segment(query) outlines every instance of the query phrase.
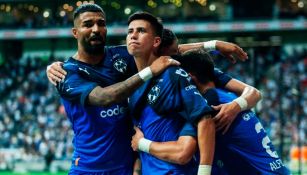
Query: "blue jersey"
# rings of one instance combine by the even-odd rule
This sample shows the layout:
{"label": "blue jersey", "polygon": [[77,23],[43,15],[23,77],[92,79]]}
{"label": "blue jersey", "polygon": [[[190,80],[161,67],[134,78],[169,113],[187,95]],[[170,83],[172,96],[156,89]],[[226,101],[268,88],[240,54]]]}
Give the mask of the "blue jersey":
{"label": "blue jersey", "polygon": [[[214,169],[213,174],[246,175],[244,174],[253,175],[261,174],[266,175],[271,175],[275,174],[284,175],[290,174],[287,168],[283,164],[265,131],[254,112],[247,110],[238,114],[236,118],[225,135],[218,132],[216,139],[216,145],[214,165]],[[209,105],[217,105],[233,101],[237,96],[230,92],[220,89],[210,89],[203,95],[207,100]]]}
{"label": "blue jersey", "polygon": [[[193,123],[195,123],[206,114],[210,114],[214,111],[208,105],[195,86],[190,83],[191,79],[185,71],[178,67],[170,67],[162,74],[147,82],[130,97],[129,105],[133,112],[133,116],[137,117],[138,125],[144,133],[144,137],[150,140],[158,142],[176,141],[180,135],[193,135],[193,129],[189,125],[185,125],[186,121]],[[142,164],[142,174],[150,175],[151,174],[186,174],[188,175],[196,173],[198,164],[195,160],[191,160],[188,164],[184,165],[173,164],[159,159],[149,154],[142,152],[140,156]],[[218,71],[216,75],[220,75],[220,79],[227,81],[224,74]]]}
{"label": "blue jersey", "polygon": [[133,57],[129,55],[125,46],[119,46],[115,47],[109,47],[105,48],[105,57],[98,65],[90,65],[70,58],[65,62],[63,66],[67,73],[64,81],[58,84],[57,88],[60,95],[68,117],[71,123],[74,133],[74,137],[73,141],[74,149],[71,172],[77,171],[90,172],[105,172],[111,174],[108,172],[132,172],[133,157],[130,142],[132,134],[132,121],[128,114],[128,104],[126,100],[122,102],[106,107],[93,106],[86,104],[87,97],[92,90],[98,86],[105,87],[126,79],[136,72],[136,67]]}

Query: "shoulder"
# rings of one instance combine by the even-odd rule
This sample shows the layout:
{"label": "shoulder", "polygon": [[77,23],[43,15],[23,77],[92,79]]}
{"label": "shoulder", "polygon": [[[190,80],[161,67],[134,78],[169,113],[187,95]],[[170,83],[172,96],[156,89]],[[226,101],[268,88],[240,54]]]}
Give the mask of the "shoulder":
{"label": "shoulder", "polygon": [[210,105],[218,105],[220,104],[219,100],[219,96],[218,92],[216,88],[212,88],[208,90],[203,94],[203,97],[208,101],[206,102]]}
{"label": "shoulder", "polygon": [[117,46],[107,46],[105,47],[105,51],[106,57],[110,58],[109,59],[113,61],[119,58],[122,59],[127,59],[125,60],[130,59],[128,60],[133,59],[133,58],[129,53],[126,46],[124,45],[121,45]]}
{"label": "shoulder", "polygon": [[165,72],[163,74],[167,76],[173,77],[171,78],[174,79],[175,77],[175,81],[176,80],[181,77],[184,78],[189,78],[189,75],[185,70],[178,66],[172,66],[165,70]]}
{"label": "shoulder", "polygon": [[74,58],[70,57],[64,62],[63,67],[65,70],[70,72],[71,71],[77,71],[79,67],[79,65],[78,60],[77,62]]}
{"label": "shoulder", "polygon": [[127,49],[126,45],[120,45],[116,46],[106,46],[106,52],[108,52],[120,54],[129,54]]}

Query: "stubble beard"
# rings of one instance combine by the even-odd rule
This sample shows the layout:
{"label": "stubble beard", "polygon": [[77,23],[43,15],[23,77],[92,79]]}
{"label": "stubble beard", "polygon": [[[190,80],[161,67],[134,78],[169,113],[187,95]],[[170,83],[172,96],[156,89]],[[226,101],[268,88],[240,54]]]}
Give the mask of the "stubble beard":
{"label": "stubble beard", "polygon": [[88,40],[84,39],[83,41],[82,39],[82,43],[81,41],[83,47],[84,47],[85,52],[89,54],[90,55],[100,55],[104,53],[105,41],[103,40],[101,40],[101,43],[97,44],[91,44],[91,40],[89,38]]}

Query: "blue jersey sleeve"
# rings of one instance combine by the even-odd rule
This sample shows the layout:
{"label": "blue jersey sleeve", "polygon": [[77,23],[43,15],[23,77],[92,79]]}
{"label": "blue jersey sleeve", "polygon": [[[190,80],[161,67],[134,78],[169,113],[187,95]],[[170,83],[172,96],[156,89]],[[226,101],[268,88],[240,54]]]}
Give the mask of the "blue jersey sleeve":
{"label": "blue jersey sleeve", "polygon": [[[84,107],[86,99],[89,94],[97,85],[98,84],[94,82],[90,82],[84,79],[81,75],[76,72],[72,70],[66,69],[67,73],[64,80],[57,84],[57,89],[61,97],[69,101],[79,103],[83,105]],[[64,64],[64,68],[65,70],[65,66]]]}
{"label": "blue jersey sleeve", "polygon": [[224,88],[225,86],[232,78],[231,76],[223,72],[219,69],[215,68],[214,71],[214,75],[215,77],[214,82],[217,87]]}
{"label": "blue jersey sleeve", "polygon": [[173,83],[177,83],[177,93],[179,97],[177,98],[178,100],[181,104],[183,109],[180,113],[186,120],[194,124],[198,122],[204,115],[211,114],[215,111],[209,106],[208,105],[206,101],[201,95],[196,86],[191,83],[191,79],[187,72],[180,68],[178,68],[175,72],[174,78],[172,79]]}
{"label": "blue jersey sleeve", "polygon": [[180,136],[188,136],[197,137],[197,132],[196,128],[191,124],[192,123],[186,122],[181,131],[179,135]]}

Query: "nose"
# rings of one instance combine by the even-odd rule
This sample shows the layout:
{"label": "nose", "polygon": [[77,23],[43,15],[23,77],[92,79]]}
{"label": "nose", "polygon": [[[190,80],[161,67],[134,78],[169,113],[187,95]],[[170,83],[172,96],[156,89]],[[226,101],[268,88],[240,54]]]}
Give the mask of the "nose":
{"label": "nose", "polygon": [[95,23],[92,27],[92,32],[97,33],[99,32],[99,26],[96,24]]}
{"label": "nose", "polygon": [[135,31],[133,31],[132,33],[131,31],[130,38],[136,40],[138,35],[136,34],[139,34]]}

